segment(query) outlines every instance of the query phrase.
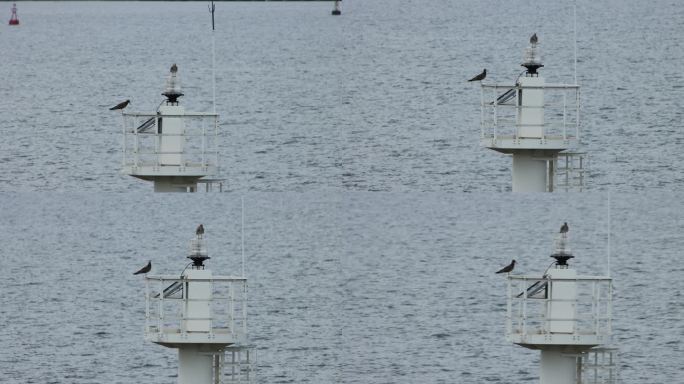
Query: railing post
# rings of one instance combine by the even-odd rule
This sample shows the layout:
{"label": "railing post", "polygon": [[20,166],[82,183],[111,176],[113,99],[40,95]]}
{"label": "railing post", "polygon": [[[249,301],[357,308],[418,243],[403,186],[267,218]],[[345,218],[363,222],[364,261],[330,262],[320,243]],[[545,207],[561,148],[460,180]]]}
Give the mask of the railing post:
{"label": "railing post", "polygon": [[[575,291],[575,296],[572,304],[573,306],[573,311],[575,319],[572,322],[572,333],[577,335],[578,331],[578,324],[580,320],[580,318],[578,318],[579,302],[579,295]],[[581,282],[582,281],[578,281],[576,277],[575,279],[575,287],[579,286]]]}
{"label": "railing post", "polygon": [[122,121],[123,125],[122,131],[123,129],[122,140],[122,148],[123,152],[122,159],[122,168],[126,166],[127,149],[126,140],[126,130],[127,132],[126,125],[126,119],[125,114],[122,113]]}
{"label": "railing post", "polygon": [[230,331],[234,338],[235,336],[234,311],[234,281],[230,281],[229,284],[229,290],[228,294],[229,298],[228,308],[229,312],[229,320]]}
{"label": "railing post", "polygon": [[612,280],[608,280],[608,292],[607,303],[608,301],[607,310],[607,333],[608,335],[612,335]]}
{"label": "railing post", "polygon": [[526,279],[522,279],[521,281],[523,282],[522,287],[523,294],[522,313],[522,332],[523,336],[528,334],[527,329],[527,290],[525,286]]}
{"label": "railing post", "polygon": [[215,162],[214,164],[217,168],[217,172],[218,170],[219,158],[218,159],[219,153],[217,146],[218,140],[218,115],[214,115],[214,136],[213,145],[215,158]]}
{"label": "railing post", "polygon": [[549,319],[550,315],[551,303],[553,295],[553,280],[547,276],[547,294],[545,298],[545,311],[544,322],[543,327],[545,335],[546,334],[550,333],[550,321]]}
{"label": "railing post", "polygon": [[[523,333],[523,320],[522,303],[519,299],[516,303],[517,305],[517,328],[522,335]],[[520,289],[520,287],[524,285],[525,281],[524,279],[520,279],[519,281],[518,279],[518,289]]]}
{"label": "railing post", "polygon": [[576,139],[579,144],[580,138],[580,129],[579,131],[580,125],[580,91],[579,87],[577,88],[576,89]]}
{"label": "railing post", "polygon": [[161,278],[158,279],[159,283],[159,304],[158,325],[158,334],[161,336],[163,333],[164,302],[163,282]]}
{"label": "railing post", "polygon": [[593,326],[595,334],[599,336],[600,330],[600,321],[599,323],[600,316],[599,312],[600,304],[600,287],[597,283],[597,279],[592,282],[592,308]]}
{"label": "railing post", "polygon": [[512,299],[513,301],[512,294],[512,280],[509,276],[508,280],[507,289],[507,322],[506,326],[508,335],[512,334]]}
{"label": "railing post", "polygon": [[519,89],[519,85],[516,84],[513,89],[514,89],[515,93],[515,100],[514,104],[515,112],[515,120],[513,132],[514,132],[514,138],[517,138],[518,134],[518,125],[520,121],[520,114],[521,110],[520,99],[521,90]]}
{"label": "railing post", "polygon": [[206,121],[203,117],[201,120],[202,137],[201,140],[201,162],[203,168],[207,165],[206,162],[205,158],[206,144]]}
{"label": "railing post", "polygon": [[134,162],[136,167],[139,167],[139,139],[137,129],[134,129],[134,133],[133,131],[134,137]]}
{"label": "railing post", "polygon": [[149,330],[150,306],[150,299],[149,284],[149,280],[146,276],[145,278],[145,334],[147,334]]}
{"label": "railing post", "polygon": [[484,86],[481,85],[481,119],[480,123],[481,127],[481,138],[485,138],[485,109]]}
{"label": "railing post", "polygon": [[565,89],[563,92],[563,141],[567,141],[566,125],[567,105],[567,99],[566,101],[567,96],[567,92]]}
{"label": "railing post", "polygon": [[247,284],[246,280],[242,280],[243,292],[242,298],[243,297],[241,308],[242,306],[242,313],[243,319],[242,323],[243,331],[243,335],[247,335],[247,292],[248,294],[247,288]]}
{"label": "railing post", "polygon": [[498,113],[497,109],[498,103],[498,99],[496,95],[496,87],[492,87],[493,93],[493,137],[496,142],[498,135]]}
{"label": "railing post", "polygon": [[160,150],[160,145],[162,138],[163,132],[159,132],[159,127],[158,125],[159,121],[159,117],[155,116],[154,119],[155,138],[154,151],[155,162],[154,163],[156,167],[160,167],[160,159],[161,155]]}

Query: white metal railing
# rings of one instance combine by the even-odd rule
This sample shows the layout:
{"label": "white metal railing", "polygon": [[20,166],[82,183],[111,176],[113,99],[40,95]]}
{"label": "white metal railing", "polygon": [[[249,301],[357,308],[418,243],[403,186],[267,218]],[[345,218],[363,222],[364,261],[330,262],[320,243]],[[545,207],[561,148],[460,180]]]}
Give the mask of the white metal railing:
{"label": "white metal railing", "polygon": [[[216,335],[229,335],[236,339],[244,338],[247,333],[247,286],[245,278],[238,277],[215,276],[210,279],[186,279],[181,277],[168,275],[160,276],[146,276],[146,312],[145,333],[162,335],[166,333],[187,335],[186,323],[197,320],[209,321],[208,338],[212,338]],[[187,283],[208,282],[212,283],[212,293],[209,299],[192,299],[187,296]],[[188,302],[208,302],[210,307],[209,317],[190,317],[185,314]]]}
{"label": "white metal railing", "polygon": [[593,348],[577,356],[578,362],[578,374],[576,380],[576,384],[617,384],[619,381],[619,367],[618,350],[615,348]]}
{"label": "white metal railing", "polygon": [[256,372],[257,368],[256,351],[252,346],[229,346],[219,355],[220,363],[218,370],[219,374],[214,376],[214,381],[221,384],[250,384],[256,382]]}
{"label": "white metal railing", "polygon": [[[122,161],[123,167],[139,167],[148,166],[159,167],[165,164],[160,160],[166,155],[179,155],[180,160],[178,166],[183,167],[197,167],[204,168],[214,166],[218,167],[218,114],[189,112],[180,115],[149,113],[133,113],[123,113],[123,136],[122,143],[123,157]],[[160,148],[161,138],[178,138],[182,138],[182,152],[164,151]],[[163,129],[163,121],[166,118],[182,119],[184,126],[182,133],[165,133]]]}
{"label": "white metal railing", "polygon": [[[572,335],[583,335],[606,336],[612,334],[612,279],[606,277],[592,276],[569,279],[532,276],[518,276],[510,275],[508,279],[507,319],[506,324],[507,334],[532,335],[538,335],[551,334],[551,322],[572,322]],[[553,295],[554,284],[572,282],[576,283],[576,295],[574,299],[552,299]],[[571,318],[551,317],[551,309],[553,305],[558,303],[562,305],[573,304],[575,316]]]}
{"label": "white metal railing", "polygon": [[[531,86],[492,84],[481,84],[481,135],[482,139],[517,138],[520,116],[524,109],[544,109],[544,124],[540,125],[542,139],[559,138],[566,140],[580,140],[580,89],[578,85],[553,84],[547,84],[543,86]],[[522,90],[544,89],[544,107],[520,106],[520,95]]]}
{"label": "white metal railing", "polygon": [[589,157],[587,153],[573,152],[560,152],[557,158],[554,162],[555,190],[561,189],[567,191],[582,191],[586,189],[588,177],[589,163]]}

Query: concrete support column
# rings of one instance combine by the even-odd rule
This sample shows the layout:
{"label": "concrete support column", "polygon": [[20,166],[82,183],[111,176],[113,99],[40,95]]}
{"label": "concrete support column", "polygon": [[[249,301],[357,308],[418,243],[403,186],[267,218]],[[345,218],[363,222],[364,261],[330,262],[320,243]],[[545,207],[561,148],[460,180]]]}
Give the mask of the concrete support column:
{"label": "concrete support column", "polygon": [[547,192],[547,160],[532,157],[531,153],[513,153],[513,160],[512,174],[513,184],[512,188],[513,192]]}
{"label": "concrete support column", "polygon": [[178,384],[213,384],[213,363],[214,359],[213,354],[209,352],[201,351],[198,346],[188,346],[179,347],[179,359]]}
{"label": "concrete support column", "polygon": [[577,358],[574,356],[565,354],[558,350],[550,350],[546,349],[541,351],[541,361],[540,384],[576,384],[577,366]]}

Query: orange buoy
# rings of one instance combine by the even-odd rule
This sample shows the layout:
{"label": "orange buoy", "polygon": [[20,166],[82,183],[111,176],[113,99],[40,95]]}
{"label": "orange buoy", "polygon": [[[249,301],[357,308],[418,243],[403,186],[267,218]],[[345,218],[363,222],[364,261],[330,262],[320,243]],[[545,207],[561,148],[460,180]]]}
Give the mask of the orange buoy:
{"label": "orange buoy", "polygon": [[17,12],[16,3],[14,3],[12,9],[12,13],[11,17],[9,21],[9,25],[19,25],[19,21],[17,16]]}

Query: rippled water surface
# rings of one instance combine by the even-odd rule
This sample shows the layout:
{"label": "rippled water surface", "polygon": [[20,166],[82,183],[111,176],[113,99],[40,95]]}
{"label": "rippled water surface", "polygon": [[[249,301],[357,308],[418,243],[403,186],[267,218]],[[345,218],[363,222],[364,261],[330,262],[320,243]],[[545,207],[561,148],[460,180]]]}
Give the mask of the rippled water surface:
{"label": "rippled water surface", "polygon": [[[218,3],[217,16],[217,99],[221,122],[220,159],[231,190],[282,191],[341,190],[426,191],[498,191],[510,188],[510,158],[479,147],[479,88],[464,81],[487,67],[491,81],[511,82],[519,72],[523,48],[532,32],[539,34],[548,82],[572,82],[573,64],[572,2],[504,1],[429,0],[425,1],[345,0],[342,17],[330,17],[331,2]],[[19,2],[20,27],[0,26],[2,82],[0,86],[0,191],[69,190],[109,191],[150,190],[147,184],[120,174],[120,117],[106,108],[129,97],[136,111],[153,111],[160,101],[164,77],[171,63],[178,63],[184,86],[184,103],[190,110],[210,111],[211,98],[209,15],[204,2],[165,3],[109,2]],[[578,80],[582,86],[583,148],[591,154],[591,188],[629,191],[660,188],[673,190],[684,185],[683,74],[684,4],[674,0],[577,0]]]}
{"label": "rippled water surface", "polygon": [[[492,273],[515,257],[520,273],[541,273],[549,263],[553,236],[562,220],[570,222],[576,269],[585,274],[603,274],[607,267],[608,200],[605,195],[585,194],[569,203],[563,195],[517,196],[494,194],[250,194],[245,199],[245,251],[250,290],[249,332],[258,349],[260,383],[517,383],[537,381],[538,354],[505,342],[505,278]],[[144,309],[143,280],[131,273],[151,259],[158,273],[176,273],[185,265],[187,245],[197,222],[204,223],[214,273],[236,274],[240,267],[240,199],[227,194],[208,199],[184,195],[82,194],[0,194],[0,257],[4,279],[0,304],[3,327],[0,338],[0,377],[8,383],[174,383],[178,357],[171,350],[143,341]],[[678,383],[681,371],[684,310],[681,253],[684,243],[681,195],[651,195],[650,200],[638,195],[612,195],[612,275],[615,279],[614,340],[621,352],[622,383]]]}

